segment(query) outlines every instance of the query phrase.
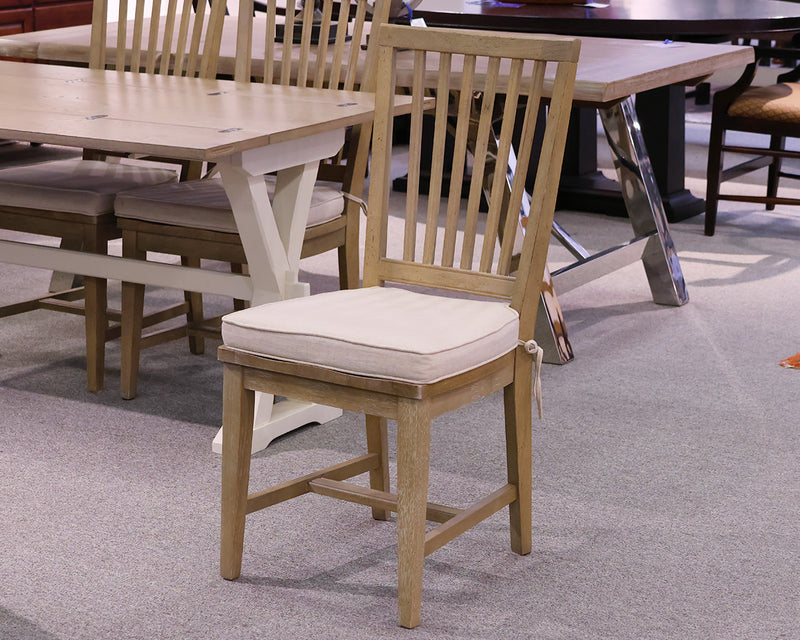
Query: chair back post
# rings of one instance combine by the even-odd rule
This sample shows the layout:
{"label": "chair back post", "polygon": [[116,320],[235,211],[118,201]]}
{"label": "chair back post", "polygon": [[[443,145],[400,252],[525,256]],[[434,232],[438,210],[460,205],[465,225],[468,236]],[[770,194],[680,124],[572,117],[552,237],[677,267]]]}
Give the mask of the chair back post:
{"label": "chair back post", "polygon": [[[521,314],[521,331],[532,334],[545,265],[566,136],[580,46],[579,41],[567,38],[383,25],[378,36],[377,89],[364,272],[365,287],[392,282],[505,299]],[[402,234],[402,249],[393,243],[393,251],[403,255],[387,255],[389,226],[388,207],[392,153],[392,104],[398,85],[412,93],[412,106],[405,219]],[[422,114],[430,109],[430,92],[436,95],[433,132],[433,152],[427,198],[419,196]],[[530,154],[538,155],[537,172],[524,239],[519,243],[519,213]],[[550,99],[542,150],[532,149],[540,102]],[[442,178],[445,135],[449,130],[455,141],[449,189]],[[517,169],[509,172],[512,144],[518,148]],[[468,151],[472,159],[472,177],[467,177],[464,159]],[[520,139],[514,137],[515,123],[522,117]],[[479,209],[482,195],[489,204],[485,216]],[[469,181],[469,194],[463,203],[462,183]],[[521,243],[522,251],[518,268],[513,257]],[[546,73],[548,63],[555,65],[555,73]],[[398,56],[408,57],[400,66]]]}
{"label": "chair back post", "polygon": [[[209,9],[205,1],[198,1],[196,11],[192,0],[165,0],[166,6],[162,6],[162,0],[153,0],[147,24],[145,10],[146,0],[134,0],[133,20],[128,20],[129,0],[120,0],[112,5],[117,8],[115,16],[107,0],[95,0],[93,7],[89,61],[90,68],[138,72],[195,76],[206,78],[216,77],[225,11],[225,3],[212,3]],[[116,21],[117,36],[113,44],[108,42],[108,25]],[[109,59],[109,52],[113,53],[113,60]]]}

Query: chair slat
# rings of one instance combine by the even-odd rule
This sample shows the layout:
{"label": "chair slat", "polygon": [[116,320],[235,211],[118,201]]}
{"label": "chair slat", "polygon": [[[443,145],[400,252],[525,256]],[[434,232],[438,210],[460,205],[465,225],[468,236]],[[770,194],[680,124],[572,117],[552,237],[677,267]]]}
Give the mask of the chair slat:
{"label": "chair slat", "polygon": [[404,260],[413,260],[415,256],[417,212],[420,178],[423,126],[424,96],[423,88],[426,59],[424,52],[417,51],[414,57],[414,69],[412,91],[413,96],[410,122],[408,167],[407,180],[407,198],[406,202],[403,253]]}
{"label": "chair slat", "polygon": [[[491,179],[491,189],[489,199],[489,210],[487,215],[480,264],[481,271],[490,272],[497,241],[500,236],[499,227],[503,219],[503,208],[507,203],[505,192],[507,185],[507,168],[514,126],[516,110],[519,97],[522,68],[522,60],[514,59],[511,63],[511,68],[507,77],[505,95],[502,106],[503,110],[499,139],[495,139],[493,147],[495,151]],[[496,135],[493,128],[492,136]]]}
{"label": "chair slat", "polygon": [[[115,57],[115,67],[119,69],[124,69],[126,64],[127,29],[121,26],[122,22],[127,20],[128,4],[128,0],[120,0],[117,18],[118,27],[116,48]],[[103,19],[104,24],[107,21]]]}
{"label": "chair slat", "polygon": [[175,27],[176,7],[176,3],[170,1],[168,4],[166,17],[164,21],[164,26],[163,39],[160,48],[162,53],[159,65],[159,73],[162,75],[168,75],[171,68],[172,62],[170,54],[173,50],[172,45]]}
{"label": "chair slat", "polygon": [[326,74],[328,43],[330,35],[333,7],[332,3],[324,3],[322,10],[322,15],[319,27],[319,42],[315,52],[314,62],[315,76],[313,86],[317,88],[324,88],[326,81]]}
{"label": "chair slat", "polygon": [[494,57],[489,59],[483,88],[481,105],[477,114],[478,120],[476,128],[473,156],[474,161],[467,206],[464,242],[462,251],[461,268],[467,269],[471,268],[474,257],[475,246],[473,242],[476,238],[479,209],[483,188],[487,157],[489,152],[489,140],[492,130],[493,106],[496,94],[497,81],[500,67],[500,58]]}
{"label": "chair slat", "polygon": [[513,256],[516,248],[516,233],[520,226],[520,222],[517,213],[520,209],[526,186],[526,182],[538,117],[540,111],[538,107],[542,98],[542,92],[546,63],[539,61],[535,61],[529,80],[527,89],[523,92],[527,97],[523,126],[518,144],[518,149],[516,169],[505,221],[505,227],[502,233],[503,241],[498,261],[497,274],[508,274],[511,270]]}
{"label": "chair slat", "polygon": [[[347,72],[344,82],[344,89],[350,90],[355,87],[357,80],[356,72],[359,67],[357,63],[361,54],[359,46],[350,46],[350,53],[346,68]],[[366,3],[360,2],[357,6],[353,32],[351,42],[358,43],[362,42],[364,35],[364,26],[366,18],[367,7]],[[347,31],[346,27],[348,23],[346,17],[343,25],[345,33]],[[376,4],[374,10],[377,16],[378,7]]]}
{"label": "chair slat", "polygon": [[[303,8],[301,14],[301,36],[300,57],[296,83],[299,86],[306,86],[308,81],[308,77],[310,53],[312,38],[312,32],[314,25],[316,3],[308,0],[303,3]],[[294,42],[293,32],[284,31],[284,42],[289,37],[289,42]]]}
{"label": "chair slat", "polygon": [[465,170],[470,126],[470,118],[473,99],[473,81],[476,58],[470,55],[464,58],[461,84],[459,89],[458,108],[454,141],[453,162],[450,174],[450,186],[446,218],[444,240],[442,252],[442,266],[454,266],[458,217],[461,207],[461,196]]}
{"label": "chair slat", "polygon": [[447,128],[447,121],[449,113],[449,79],[452,59],[450,54],[442,54],[439,60],[439,79],[436,91],[437,99],[436,103],[430,176],[428,194],[428,202],[424,241],[423,262],[427,264],[434,264],[434,258],[438,228],[438,219],[440,207]]}
{"label": "chair slat", "polygon": [[345,52],[345,46],[347,42],[347,29],[348,19],[351,9],[351,4],[349,0],[346,0],[340,4],[339,11],[340,12],[337,24],[337,31],[332,50],[332,55],[330,71],[328,75],[328,86],[334,88],[339,86],[341,79],[342,69]]}
{"label": "chair slat", "polygon": [[[143,0],[136,0],[133,30],[131,41],[132,49],[131,55],[130,70],[135,72],[139,72],[141,68],[141,59],[143,48],[144,16],[145,5]],[[122,28],[122,19],[117,27]]]}
{"label": "chair slat", "polygon": [[287,38],[287,34],[294,34],[296,19],[296,4],[295,0],[287,0],[286,4],[285,15],[284,31],[281,56],[281,71],[279,83],[287,86],[291,84],[292,70],[292,60],[293,40],[291,36]]}
{"label": "chair slat", "polygon": [[159,52],[159,26],[161,11],[161,0],[153,0],[150,18],[150,26],[146,51],[145,64],[145,72],[150,74],[155,73],[157,56]]}
{"label": "chair slat", "polygon": [[[275,48],[276,24],[276,0],[268,0],[267,9],[267,26],[265,36],[265,64],[263,81],[267,84],[272,84],[274,80]],[[243,81],[250,76],[248,75],[241,78]],[[250,56],[245,56],[249,62]],[[244,56],[237,56],[237,60],[242,57]]]}

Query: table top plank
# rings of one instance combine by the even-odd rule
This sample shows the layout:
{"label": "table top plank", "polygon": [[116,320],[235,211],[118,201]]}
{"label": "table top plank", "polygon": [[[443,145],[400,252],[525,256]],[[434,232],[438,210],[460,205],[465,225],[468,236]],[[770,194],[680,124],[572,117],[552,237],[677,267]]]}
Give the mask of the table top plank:
{"label": "table top plank", "polygon": [[[5,96],[0,106],[0,138],[45,142],[105,150],[152,154],[167,154],[171,157],[198,160],[212,160],[233,153],[349,126],[371,119],[375,101],[371,94],[166,76],[0,61],[0,82]],[[400,111],[409,99],[398,97]]]}

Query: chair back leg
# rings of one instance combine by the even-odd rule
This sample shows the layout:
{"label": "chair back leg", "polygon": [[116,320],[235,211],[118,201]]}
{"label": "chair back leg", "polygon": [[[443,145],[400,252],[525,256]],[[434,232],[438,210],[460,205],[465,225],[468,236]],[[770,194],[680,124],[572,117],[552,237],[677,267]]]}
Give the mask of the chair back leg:
{"label": "chair back leg", "polygon": [[532,414],[530,390],[532,386],[532,366],[531,359],[520,346],[515,364],[515,380],[504,389],[507,470],[509,483],[517,488],[517,498],[509,505],[511,546],[513,551],[522,555],[530,554],[532,547]]}

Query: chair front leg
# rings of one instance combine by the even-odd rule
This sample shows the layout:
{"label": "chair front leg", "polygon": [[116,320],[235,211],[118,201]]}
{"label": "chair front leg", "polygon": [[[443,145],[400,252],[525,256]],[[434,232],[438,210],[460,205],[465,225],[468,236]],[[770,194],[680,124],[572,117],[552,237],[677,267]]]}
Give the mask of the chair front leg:
{"label": "chair front leg", "polygon": [[430,446],[430,419],[426,414],[423,404],[409,400],[401,400],[397,424],[397,457],[398,507],[397,516],[398,538],[398,597],[400,626],[412,628],[419,624],[422,598],[422,586],[426,524],[426,516]]}
{"label": "chair front leg", "polygon": [[[185,291],[183,296],[188,307],[187,316],[188,335],[190,352],[197,355],[204,353],[205,345],[205,341],[203,337],[192,333],[192,329],[202,323],[204,317],[202,293],[197,292]],[[189,256],[181,256],[181,262],[182,266],[197,268],[201,268],[201,262],[200,258]]]}
{"label": "chair front leg", "polygon": [[[768,174],[767,193],[767,198],[776,198],[779,184],[782,161],[781,156],[774,156],[769,166]],[[773,135],[770,139],[770,149],[774,151],[781,151],[785,149],[785,137],[780,135]],[[776,204],[767,203],[766,208],[769,211],[774,210]]]}
{"label": "chair front leg", "polygon": [[[102,391],[104,384],[105,344],[108,326],[107,317],[107,283],[105,279],[86,276],[84,280],[84,303],[87,368],[87,385],[90,392]],[[85,251],[93,253],[103,254],[107,253],[107,241],[101,238],[99,230],[94,229],[84,234],[83,245]]]}
{"label": "chair front leg", "polygon": [[242,367],[225,363],[224,367],[223,380],[223,428],[222,463],[221,528],[220,571],[223,578],[231,580],[239,577],[241,570],[252,444],[255,395],[253,391],[245,389],[243,383],[244,373]]}
{"label": "chair front leg", "polygon": [[[123,399],[132,399],[136,397],[143,325],[145,285],[140,283],[122,282],[121,307],[121,353],[120,394]],[[123,234],[123,257],[141,260],[146,260],[146,252],[138,249],[137,233],[125,230]]]}

